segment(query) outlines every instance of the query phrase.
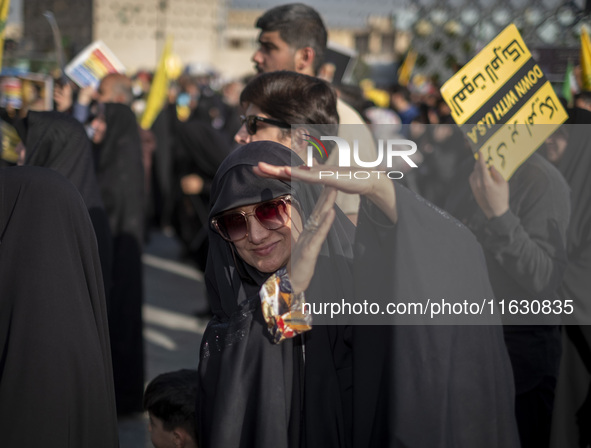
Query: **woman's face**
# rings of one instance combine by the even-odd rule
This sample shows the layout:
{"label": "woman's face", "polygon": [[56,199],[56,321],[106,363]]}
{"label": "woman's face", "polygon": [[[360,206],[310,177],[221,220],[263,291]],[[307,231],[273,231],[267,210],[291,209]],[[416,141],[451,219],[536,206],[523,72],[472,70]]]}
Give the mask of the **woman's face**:
{"label": "woman's face", "polygon": [[104,139],[106,132],[106,128],[107,128],[105,120],[101,117],[96,117],[98,118],[93,119],[91,123],[90,122],[90,127],[93,131],[91,141],[96,144],[101,144]]}
{"label": "woman's face", "polygon": [[[276,142],[288,147],[291,147],[291,140],[290,136],[284,137],[284,130],[274,125],[258,121],[257,124],[257,133],[251,136],[246,129],[246,124],[243,124],[234,137],[235,141],[240,144],[246,144],[251,142],[264,140]],[[251,103],[246,109],[244,114],[245,116],[254,115],[266,118],[274,118],[262,112],[259,107]]]}
{"label": "woman's face", "polygon": [[247,223],[248,233],[247,237],[233,243],[239,255],[243,261],[252,266],[261,272],[267,273],[271,273],[276,271],[287,264],[291,255],[291,244],[296,242],[302,229],[302,223],[300,215],[295,208],[288,204],[287,208],[289,217],[290,217],[285,225],[276,230],[269,230],[262,226],[254,215],[250,215],[258,204],[254,204],[234,209],[231,211],[241,211],[247,214]]}

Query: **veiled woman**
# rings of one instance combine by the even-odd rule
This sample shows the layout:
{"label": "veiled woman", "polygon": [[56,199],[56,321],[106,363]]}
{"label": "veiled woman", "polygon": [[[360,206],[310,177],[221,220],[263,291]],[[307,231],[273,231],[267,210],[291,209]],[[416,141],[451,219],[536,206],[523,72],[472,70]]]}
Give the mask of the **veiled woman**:
{"label": "veiled woman", "polygon": [[591,192],[591,178],[588,173],[591,168],[591,147],[589,136],[591,125],[591,112],[578,108],[569,111],[568,143],[553,161],[555,162],[571,188],[572,211],[567,236],[567,250],[569,262],[566,269],[560,291],[560,298],[573,300],[574,313],[565,319],[563,328],[562,347],[562,355],[552,422],[551,446],[556,448],[566,446],[588,446],[591,442],[591,428],[589,424],[591,417],[591,303],[589,293],[591,289]]}
{"label": "veiled woman", "polygon": [[86,134],[82,125],[72,117],[58,112],[40,112],[30,111],[20,127],[21,135],[25,148],[24,164],[49,168],[58,172],[70,180],[79,191],[88,209],[95,232],[98,244],[105,287],[105,292],[109,292],[111,282],[112,244],[111,233],[95,175],[93,162],[92,145]]}
{"label": "veiled woman", "polygon": [[143,298],[142,269],[141,259],[144,229],[144,173],[140,138],[135,117],[130,108],[122,104],[108,103],[104,105],[104,115],[98,115],[92,122],[96,175],[113,237],[113,254],[112,287],[110,292],[108,308],[117,408],[119,413],[143,412],[142,403],[144,372],[144,360],[141,310]]}
{"label": "veiled woman", "polygon": [[118,448],[117,425],[104,291],[96,242],[86,207],[73,185],[61,175],[49,169],[37,167],[0,168],[0,433],[3,447]]}
{"label": "veiled woman", "polygon": [[[205,279],[214,316],[203,337],[199,369],[201,384],[198,411],[200,446],[209,447],[289,447],[394,446],[505,447],[518,445],[513,411],[511,370],[499,326],[363,326],[310,324],[303,310],[301,293],[312,300],[334,302],[386,295],[390,301],[442,297],[473,300],[492,297],[480,248],[468,230],[442,212],[384,177],[366,182],[321,180],[332,188],[320,189],[300,181],[319,183],[318,168],[290,169],[303,163],[294,152],[274,142],[256,141],[237,149],[222,164],[212,185],[210,252]],[[364,196],[353,250],[351,222],[334,206],[337,188]]]}

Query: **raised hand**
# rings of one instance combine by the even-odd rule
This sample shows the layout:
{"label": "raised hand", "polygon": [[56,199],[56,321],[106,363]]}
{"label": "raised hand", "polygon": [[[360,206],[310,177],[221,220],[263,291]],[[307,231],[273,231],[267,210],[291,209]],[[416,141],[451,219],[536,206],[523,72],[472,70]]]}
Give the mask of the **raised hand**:
{"label": "raised hand", "polygon": [[496,169],[493,165],[488,169],[483,157],[479,157],[469,178],[470,185],[476,201],[488,219],[500,216],[509,210],[509,184]]}
{"label": "raised hand", "polygon": [[294,293],[298,293],[306,290],[313,276],[318,256],[334,220],[335,216],[334,204],[337,196],[335,188],[327,187],[321,194],[311,214],[307,219],[297,238],[295,238],[296,233],[292,227],[292,235],[296,241],[292,243],[291,256],[287,266],[287,272],[288,272]]}
{"label": "raised hand", "polygon": [[301,166],[296,167],[271,165],[260,161],[258,167],[254,167],[254,172],[258,175],[264,177],[270,177],[288,181],[297,180],[314,184],[321,184],[351,194],[357,194],[365,196],[377,206],[396,224],[397,219],[396,200],[394,184],[383,171],[368,172],[357,169],[322,165],[313,167]]}

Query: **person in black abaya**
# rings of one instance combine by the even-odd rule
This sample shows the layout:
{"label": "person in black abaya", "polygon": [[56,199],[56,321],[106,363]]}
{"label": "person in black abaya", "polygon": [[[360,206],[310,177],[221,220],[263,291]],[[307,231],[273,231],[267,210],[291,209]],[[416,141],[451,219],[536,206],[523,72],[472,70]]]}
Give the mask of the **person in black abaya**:
{"label": "person in black abaya", "polygon": [[[472,230],[483,247],[495,300],[533,305],[560,298],[558,291],[567,265],[566,239],[570,210],[568,186],[559,171],[537,153],[533,153],[515,172],[507,182],[494,167],[488,167],[482,154],[477,161],[468,160],[459,171],[446,206],[447,210]],[[528,315],[522,305],[520,314],[506,312],[503,316],[505,342],[511,359],[516,389],[516,414],[523,448],[548,447],[555,387],[559,367],[561,346],[558,314],[543,312]]]}
{"label": "person in black abaya", "polygon": [[92,225],[83,200],[70,182],[54,171],[38,167],[13,167],[0,169],[0,417],[1,446],[5,447],[118,448],[118,440],[115,401],[111,366],[106,306],[97,246]]}
{"label": "person in black abaya", "polygon": [[101,198],[94,170],[91,144],[82,125],[75,119],[59,112],[36,112],[30,111],[20,127],[25,149],[24,164],[49,168],[58,172],[70,180],[77,188],[87,206],[95,232],[98,244],[105,287],[105,292],[109,291],[111,280],[112,252],[112,239],[108,221]]}
{"label": "person in black abaya", "polygon": [[94,145],[96,174],[113,237],[113,260],[112,283],[108,306],[112,357],[118,413],[124,414],[142,411],[142,398],[144,383],[144,357],[142,327],[142,309],[143,293],[141,260],[144,226],[143,201],[144,187],[141,143],[135,117],[129,106],[107,102],[104,106],[104,117],[99,116],[93,120],[92,126],[95,131],[93,138]]}
{"label": "person in black abaya", "polygon": [[209,124],[193,115],[188,121],[176,120],[175,125],[175,211],[174,222],[178,236],[184,245],[187,253],[196,263],[199,269],[204,271],[207,257],[207,216],[210,190],[212,181],[217,170],[224,158],[230,153],[232,148],[223,135]]}
{"label": "person in black abaya", "polygon": [[[337,191],[308,185],[298,181],[318,183],[318,167],[293,170],[271,166],[304,164],[292,151],[276,143],[261,140],[236,149],[222,164],[213,182],[210,217],[218,222],[233,209],[247,214],[246,240],[228,242],[212,226],[206,282],[214,316],[202,339],[200,365],[200,397],[197,406],[200,446],[365,447],[381,446],[518,447],[517,431],[513,415],[513,389],[509,362],[499,326],[387,326],[311,325],[291,307],[291,315],[270,315],[267,295],[279,289],[286,301],[298,304],[303,290],[307,298],[335,302],[387,297],[389,301],[446,298],[474,301],[492,297],[480,248],[467,229],[439,210],[382,176],[379,187],[363,189],[363,183],[322,180],[331,186],[364,196],[354,243],[352,225],[338,208],[333,209]],[[290,195],[292,244],[287,264],[275,271],[264,254],[278,255],[271,249],[286,229],[268,230],[269,238],[256,241],[264,233],[260,216],[250,217],[256,205]],[[278,179],[256,177],[254,167],[258,173]],[[452,256],[454,264],[444,261]],[[259,164],[262,159],[272,165]]]}
{"label": "person in black abaya", "polygon": [[569,112],[570,119],[565,127],[568,133],[568,142],[556,165],[565,178],[571,189],[572,212],[567,235],[567,248],[568,262],[559,293],[560,298],[573,300],[574,313],[564,323],[562,339],[562,355],[552,422],[551,447],[587,447],[591,442],[591,354],[591,302],[589,292],[591,288],[591,191],[591,178],[588,173],[591,168],[591,112],[583,109],[576,108]]}

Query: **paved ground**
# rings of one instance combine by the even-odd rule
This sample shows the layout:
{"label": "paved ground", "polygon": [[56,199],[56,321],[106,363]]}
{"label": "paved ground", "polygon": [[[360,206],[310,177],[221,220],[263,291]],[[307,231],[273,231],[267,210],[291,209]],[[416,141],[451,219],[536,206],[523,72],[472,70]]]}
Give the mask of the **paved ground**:
{"label": "paved ground", "polygon": [[[180,262],[180,249],[176,241],[159,233],[153,233],[144,253],[144,268],[145,302],[143,311],[144,319],[144,336],[146,355],[146,384],[158,374],[183,368],[197,368],[199,348],[202,334],[208,319],[195,318],[195,313],[207,309],[201,273],[188,264]],[[152,447],[147,429],[147,415],[138,415],[131,418],[119,419],[120,448],[147,448]]]}

